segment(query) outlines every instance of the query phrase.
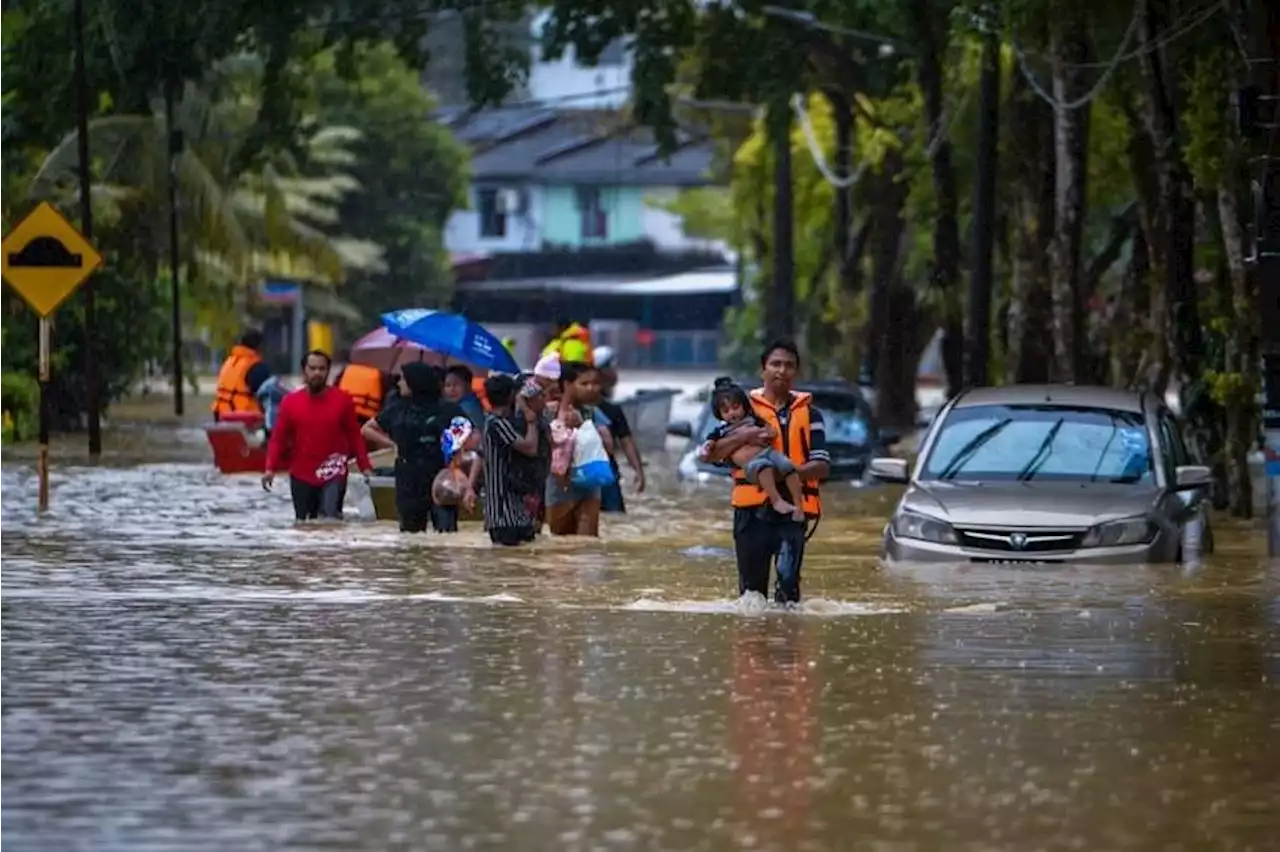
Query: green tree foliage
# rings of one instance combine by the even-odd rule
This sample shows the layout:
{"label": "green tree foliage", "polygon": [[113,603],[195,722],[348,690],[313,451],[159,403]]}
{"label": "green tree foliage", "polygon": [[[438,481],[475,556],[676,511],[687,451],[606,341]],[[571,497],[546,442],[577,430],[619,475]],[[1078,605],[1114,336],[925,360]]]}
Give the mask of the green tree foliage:
{"label": "green tree foliage", "polygon": [[379,313],[408,305],[446,305],[452,296],[452,283],[442,243],[444,226],[452,210],[466,203],[466,151],[447,129],[425,118],[435,106],[414,72],[386,42],[357,45],[350,58],[356,74],[350,78],[338,72],[339,53],[330,49],[314,56],[307,65],[311,86],[306,107],[322,122],[363,129],[358,156],[350,169],[360,188],[344,197],[335,226],[341,232],[378,244],[384,248],[384,271],[352,274],[342,292],[374,324]]}
{"label": "green tree foliage", "polygon": [[[95,277],[107,401],[126,391],[151,362],[166,360],[167,285],[160,270],[167,266],[167,141],[163,95],[172,94],[185,147],[177,159],[184,293],[187,323],[218,345],[238,331],[252,292],[264,274],[338,283],[360,276],[353,290],[371,311],[390,299],[426,300],[430,291],[444,292],[440,238],[446,216],[461,198],[464,160],[446,133],[426,120],[431,103],[417,82],[424,63],[423,36],[443,12],[461,19],[470,50],[468,89],[479,104],[500,99],[523,77],[525,59],[486,35],[523,14],[514,3],[483,9],[463,0],[424,5],[418,0],[296,0],[282,4],[171,4],[106,1],[86,4],[86,63],[92,98],[90,141],[94,172],[95,239],[108,263]],[[74,219],[78,196],[70,0],[36,0],[4,15],[4,208],[6,229],[40,197],[51,197]],[[79,420],[82,302],[74,298],[57,316],[59,408],[64,424]],[[5,292],[6,368],[32,371],[35,321],[11,292]]]}

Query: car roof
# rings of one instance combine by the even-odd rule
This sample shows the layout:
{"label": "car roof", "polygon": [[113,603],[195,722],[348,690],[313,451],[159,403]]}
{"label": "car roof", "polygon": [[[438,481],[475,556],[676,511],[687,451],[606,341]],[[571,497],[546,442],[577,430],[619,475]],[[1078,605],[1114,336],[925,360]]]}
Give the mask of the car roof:
{"label": "car roof", "polygon": [[1048,384],[1018,385],[976,388],[965,392],[956,401],[955,408],[967,408],[986,405],[1028,405],[1101,408],[1138,413],[1144,413],[1144,396],[1141,392],[1107,387]]}
{"label": "car roof", "polygon": [[[852,383],[840,380],[798,380],[793,385],[793,390],[808,393],[837,393],[864,398],[865,394],[860,386]],[[744,378],[735,378],[734,381],[745,389],[754,389],[763,386],[760,377],[746,377]]]}

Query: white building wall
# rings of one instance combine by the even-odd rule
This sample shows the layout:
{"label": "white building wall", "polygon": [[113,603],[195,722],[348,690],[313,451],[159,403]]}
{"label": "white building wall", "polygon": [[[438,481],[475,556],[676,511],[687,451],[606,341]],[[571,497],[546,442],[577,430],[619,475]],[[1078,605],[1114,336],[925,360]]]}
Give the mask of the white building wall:
{"label": "white building wall", "polygon": [[543,62],[539,58],[540,51],[536,47],[527,84],[530,99],[550,101],[563,108],[619,108],[628,100],[631,79],[632,63],[629,54],[622,64],[588,67],[577,64],[571,47],[559,60]]}
{"label": "white building wall", "polygon": [[480,236],[480,217],[477,210],[476,187],[471,188],[470,209],[455,211],[450,217],[445,227],[444,241],[446,250],[452,253],[493,253],[535,251],[542,247],[541,224],[543,212],[543,198],[541,188],[535,185],[528,185],[523,188],[528,194],[529,200],[526,213],[520,216],[507,216],[505,236],[498,238]]}
{"label": "white building wall", "polygon": [[527,86],[529,98],[535,100],[552,100],[561,101],[556,105],[568,108],[618,108],[625,104],[631,83],[633,60],[629,49],[624,55],[621,62],[589,67],[578,63],[572,46],[565,50],[560,59],[543,61],[541,49],[537,42],[549,17],[550,12],[543,12],[534,17],[531,27],[531,34],[535,42],[531,50],[531,63]]}

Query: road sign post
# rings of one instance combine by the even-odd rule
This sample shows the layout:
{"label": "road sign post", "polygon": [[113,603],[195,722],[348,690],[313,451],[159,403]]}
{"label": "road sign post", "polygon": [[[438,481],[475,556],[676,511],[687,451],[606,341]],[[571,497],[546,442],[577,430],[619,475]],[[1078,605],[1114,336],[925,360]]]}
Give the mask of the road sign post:
{"label": "road sign post", "polygon": [[38,360],[39,386],[39,426],[37,463],[38,485],[38,510],[42,513],[47,511],[49,506],[49,461],[50,399],[49,387],[50,379],[50,348],[51,324],[48,317],[41,317],[39,321]]}
{"label": "road sign post", "polygon": [[49,498],[50,364],[51,315],[82,285],[102,262],[102,257],[49,202],[43,202],[5,237],[0,247],[0,267],[3,277],[39,316],[39,443],[37,460],[38,486],[38,507],[41,512],[48,510]]}

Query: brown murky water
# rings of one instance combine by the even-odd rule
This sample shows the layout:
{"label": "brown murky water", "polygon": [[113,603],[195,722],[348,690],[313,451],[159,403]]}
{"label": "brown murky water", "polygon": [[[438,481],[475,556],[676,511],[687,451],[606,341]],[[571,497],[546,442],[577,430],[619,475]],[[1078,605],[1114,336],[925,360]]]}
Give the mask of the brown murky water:
{"label": "brown murky water", "polygon": [[736,599],[724,495],[661,484],[597,542],[543,542],[531,550],[495,552],[476,531],[449,538],[404,537],[385,524],[293,529],[285,494],[264,495],[253,478],[223,479],[207,465],[199,431],[152,433],[160,448],[140,467],[127,447],[101,467],[63,467],[55,472],[52,516],[34,521],[34,478],[24,458],[7,458],[3,468],[3,836],[9,850],[296,850],[617,849],[937,850],[1274,850],[1280,831],[1280,566],[1265,563],[1245,529],[1218,527],[1219,555],[1201,569],[946,569],[901,573],[878,570],[874,550],[892,494],[836,488],[805,565],[805,605],[791,613]]}

